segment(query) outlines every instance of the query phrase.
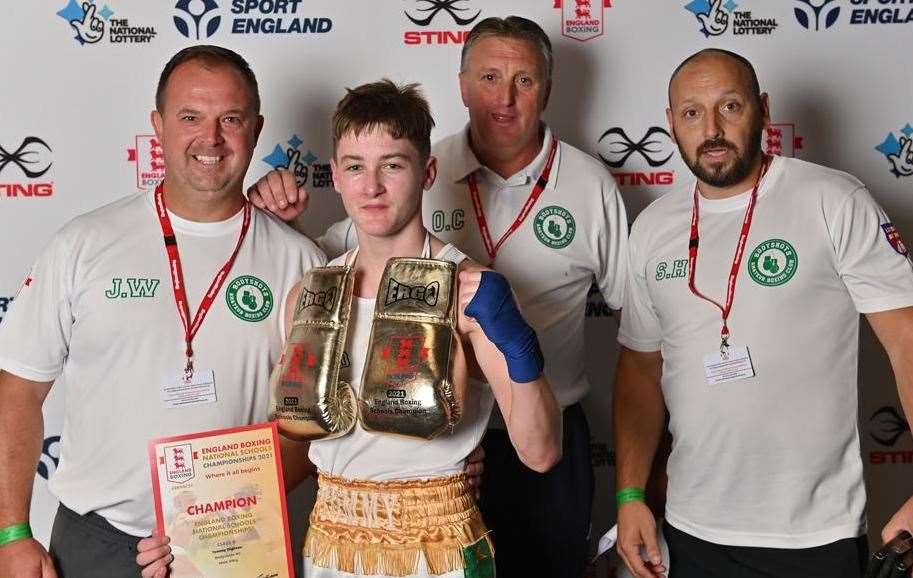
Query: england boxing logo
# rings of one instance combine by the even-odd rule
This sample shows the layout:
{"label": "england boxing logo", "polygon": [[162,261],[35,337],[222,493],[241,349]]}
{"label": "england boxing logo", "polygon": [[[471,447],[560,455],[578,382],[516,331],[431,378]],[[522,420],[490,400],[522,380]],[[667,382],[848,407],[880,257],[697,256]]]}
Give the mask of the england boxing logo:
{"label": "england boxing logo", "polygon": [[193,461],[195,456],[190,443],[173,446],[166,446],[164,449],[164,456],[159,457],[159,463],[165,465],[167,481],[174,483],[182,483],[191,480],[194,476],[194,466]]}
{"label": "england boxing logo", "polygon": [[587,41],[601,36],[604,32],[605,8],[611,8],[611,0],[554,0],[554,8],[561,10],[562,35],[566,37],[581,41]]}
{"label": "england boxing logo", "polygon": [[165,163],[163,150],[159,141],[155,135],[135,135],[135,148],[128,148],[128,161],[136,164],[136,185],[139,190],[150,190],[154,188],[164,179],[165,171]]}
{"label": "england boxing logo", "polygon": [[795,123],[772,123],[767,127],[762,144],[762,148],[767,154],[791,157],[796,157],[796,151],[803,149],[803,138],[797,134]]}

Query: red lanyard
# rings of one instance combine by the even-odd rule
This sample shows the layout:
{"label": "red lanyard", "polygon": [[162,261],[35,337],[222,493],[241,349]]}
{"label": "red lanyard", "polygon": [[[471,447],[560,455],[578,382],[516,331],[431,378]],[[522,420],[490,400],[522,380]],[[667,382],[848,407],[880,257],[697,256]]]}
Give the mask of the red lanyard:
{"label": "red lanyard", "polygon": [[753,214],[757,199],[759,185],[770,163],[770,157],[764,155],[762,165],[756,182],[751,192],[748,205],[744,217],[739,238],[728,279],[725,306],[701,293],[695,286],[695,281],[699,241],[698,227],[699,221],[699,194],[695,183],[689,245],[689,288],[693,294],[715,305],[722,312],[721,352],[725,352],[729,348],[728,339],[730,335],[728,324],[728,319],[733,305],[737,278],[749,232],[753,219]]}
{"label": "red lanyard", "polygon": [[228,275],[239,252],[250,225],[251,211],[250,203],[245,200],[242,225],[238,241],[231,255],[215,276],[202,300],[198,309],[191,322],[178,246],[175,235],[165,204],[163,193],[163,185],[159,184],[155,191],[155,200],[157,212],[164,238],[164,242],[168,258],[174,296],[180,318],[184,327],[186,350],[185,380],[189,381],[193,375],[193,357],[192,340],[200,328],[220,289]]}
{"label": "red lanyard", "polygon": [[547,186],[559,139],[553,138],[546,163],[526,202],[515,220],[495,244],[492,239],[485,215],[482,206],[474,172],[468,176],[468,183],[476,218],[486,251],[490,260],[488,266],[493,267],[495,259],[500,248],[513,233],[518,230]]}

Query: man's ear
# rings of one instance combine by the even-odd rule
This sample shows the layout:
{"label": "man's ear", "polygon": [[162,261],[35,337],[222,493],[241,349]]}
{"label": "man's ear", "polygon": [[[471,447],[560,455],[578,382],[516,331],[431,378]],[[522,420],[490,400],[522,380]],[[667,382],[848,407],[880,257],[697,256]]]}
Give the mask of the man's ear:
{"label": "man's ear", "polygon": [[258,142],[262,129],[264,125],[264,118],[262,114],[258,114],[255,123],[256,121],[255,127],[254,140],[252,148],[255,148]]}
{"label": "man's ear", "polygon": [[673,122],[673,114],[671,108],[666,108],[666,117],[670,135],[673,141],[677,144]]}
{"label": "man's ear", "polygon": [[427,191],[431,188],[436,179],[437,171],[436,159],[434,156],[430,156],[426,162],[424,170],[423,190]]}
{"label": "man's ear", "polygon": [[335,160],[335,156],[330,158],[331,177],[333,184],[334,190],[339,194],[339,188],[337,184],[337,165]]}
{"label": "man's ear", "polygon": [[761,108],[760,112],[762,116],[762,124],[764,129],[768,128],[770,124],[770,113],[769,96],[767,92],[762,92],[759,97]]}
{"label": "man's ear", "polygon": [[163,118],[158,110],[153,110],[150,114],[150,120],[157,138],[160,142],[162,141],[163,123]]}

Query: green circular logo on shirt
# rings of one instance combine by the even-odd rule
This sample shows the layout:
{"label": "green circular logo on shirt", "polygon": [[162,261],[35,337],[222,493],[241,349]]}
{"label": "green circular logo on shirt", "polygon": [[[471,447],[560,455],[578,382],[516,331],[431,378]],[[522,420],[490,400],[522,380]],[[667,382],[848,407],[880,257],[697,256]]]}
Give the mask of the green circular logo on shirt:
{"label": "green circular logo on shirt", "polygon": [[549,247],[557,249],[563,248],[569,245],[575,236],[576,226],[574,218],[568,210],[558,206],[551,206],[541,209],[535,216],[533,226],[536,235],[540,242]]}
{"label": "green circular logo on shirt", "polygon": [[747,264],[748,271],[753,280],[764,286],[777,286],[785,284],[794,276],[798,266],[798,256],[793,246],[787,241],[780,239],[770,239],[761,243],[752,251]]}
{"label": "green circular logo on shirt", "polygon": [[261,321],[269,315],[273,307],[273,294],[265,282],[251,275],[242,275],[231,281],[226,290],[226,300],[229,308],[233,314],[244,321],[253,322]]}

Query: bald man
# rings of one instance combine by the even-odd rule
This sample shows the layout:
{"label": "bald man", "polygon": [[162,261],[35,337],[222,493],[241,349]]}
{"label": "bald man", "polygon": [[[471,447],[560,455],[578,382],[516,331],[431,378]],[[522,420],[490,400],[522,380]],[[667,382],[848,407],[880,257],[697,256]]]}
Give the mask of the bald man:
{"label": "bald man", "polygon": [[[669,87],[668,123],[684,160],[697,179],[692,186],[660,198],[641,213],[631,228],[628,283],[619,337],[622,347],[615,387],[619,537],[619,552],[636,577],[655,577],[666,573],[658,552],[654,519],[641,497],[668,409],[673,440],[664,533],[670,548],[670,577],[860,577],[866,560],[865,494],[857,426],[857,372],[859,315],[864,314],[891,360],[906,415],[913,413],[913,270],[897,231],[860,181],[848,174],[790,158],[770,157],[761,153],[761,136],[769,121],[769,98],[761,92],[753,66],[738,54],[709,48],[687,58],[673,73]],[[913,503],[907,501],[883,531],[886,539],[911,526]],[[644,545],[648,560],[642,561],[639,549]]]}

